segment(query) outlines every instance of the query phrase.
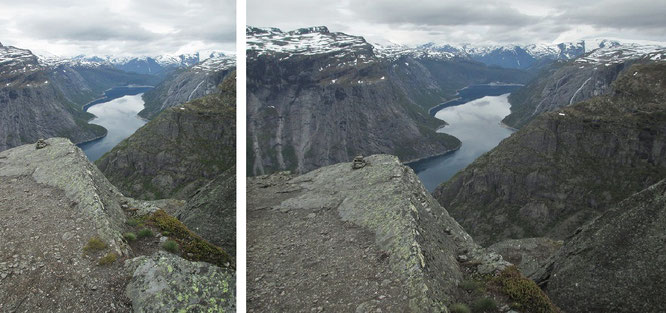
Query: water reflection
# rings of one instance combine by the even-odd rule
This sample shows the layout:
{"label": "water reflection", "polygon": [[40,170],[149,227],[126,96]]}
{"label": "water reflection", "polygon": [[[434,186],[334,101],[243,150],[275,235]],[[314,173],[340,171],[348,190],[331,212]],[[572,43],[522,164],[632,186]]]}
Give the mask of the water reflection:
{"label": "water reflection", "polygon": [[109,151],[121,141],[131,135],[146,122],[137,115],[144,107],[142,93],[135,95],[128,95],[106,102],[95,105],[86,110],[96,116],[90,123],[100,125],[107,129],[108,133],[104,138],[79,145],[91,161],[95,161],[105,153]]}
{"label": "water reflection", "polygon": [[432,192],[440,183],[444,182],[472,162],[479,156],[495,147],[503,139],[509,136],[514,130],[501,126],[500,121],[510,113],[510,105],[507,100],[508,94],[497,96],[488,96],[459,105],[445,108],[436,113],[436,118],[446,121],[449,125],[437,131],[455,136],[463,142],[460,149],[452,153],[442,156],[416,162],[409,164],[420,178],[428,190]]}

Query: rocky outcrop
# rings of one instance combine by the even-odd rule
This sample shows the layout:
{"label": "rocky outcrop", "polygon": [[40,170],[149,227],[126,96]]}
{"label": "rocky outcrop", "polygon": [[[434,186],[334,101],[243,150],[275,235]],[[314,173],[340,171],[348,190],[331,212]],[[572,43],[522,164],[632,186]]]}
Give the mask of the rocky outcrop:
{"label": "rocky outcrop", "polygon": [[[386,155],[375,155],[363,158],[365,166],[355,169],[351,163],[342,163],[321,168],[300,176],[283,172],[248,179],[248,255],[248,312],[282,311],[411,312],[447,312],[451,304],[470,303],[478,298],[491,297],[501,304],[508,300],[501,287],[484,289],[480,294],[467,292],[466,286],[473,284],[491,284],[506,271],[510,271],[509,264],[498,255],[480,248],[430,195],[410,168],[401,164],[397,157]],[[528,289],[541,293],[534,284]]]}
{"label": "rocky outcrop", "polygon": [[447,182],[439,186],[434,193],[439,202],[482,244],[491,244],[502,239],[545,236],[563,240],[577,228],[628,196],[666,177],[666,85],[666,63],[654,63],[643,65],[636,65],[629,69],[613,84],[613,95],[594,98],[554,112],[544,113],[489,152],[483,155]]}
{"label": "rocky outcrop", "polygon": [[236,253],[236,168],[235,164],[213,179],[196,192],[187,202],[184,206],[180,207],[173,211],[167,210],[167,212],[181,220],[185,225],[205,239],[216,245],[221,247],[233,257]]}
{"label": "rocky outcrop", "polygon": [[554,301],[569,312],[662,312],[664,308],[663,295],[666,291],[666,256],[664,252],[666,220],[666,181],[662,181],[624,200],[588,224],[579,229],[574,236],[568,239],[562,248],[534,277]]}
{"label": "rocky outcrop", "polygon": [[170,107],[179,106],[185,103],[202,97],[217,92],[217,88],[224,79],[235,70],[235,59],[227,57],[221,57],[206,60],[201,64],[183,69],[177,70],[170,74],[152,90],[144,93],[143,98],[145,102],[145,107],[138,115],[144,118],[151,119],[155,117],[164,110]]}
{"label": "rocky outcrop", "polygon": [[529,276],[539,269],[542,264],[549,258],[555,254],[563,246],[563,241],[543,237],[535,238],[511,239],[502,241],[489,246],[487,249],[501,255],[506,260],[516,265],[517,269],[526,276]]}
{"label": "rocky outcrop", "polygon": [[182,199],[189,198],[193,192],[235,164],[235,100],[235,74],[231,74],[221,85],[217,93],[192,101],[182,106],[169,108],[99,159],[96,164],[107,177],[126,194],[143,199],[175,198]]}
{"label": "rocky outcrop", "polygon": [[[83,152],[68,140],[63,138],[52,138],[0,152],[0,235],[3,239],[0,243],[0,312],[89,312],[93,311],[136,312],[152,311],[155,307],[169,306],[173,311],[193,307],[204,311],[222,308],[226,311],[235,311],[234,293],[235,283],[232,261],[221,249],[203,240],[162,211],[162,207],[179,206],[178,201],[167,200],[151,203],[124,197],[87,159]],[[167,249],[175,254],[159,253],[159,249]],[[123,267],[123,260],[136,266]],[[169,240],[173,241],[170,248],[165,245]]]}
{"label": "rocky outcrop", "polygon": [[487,83],[495,81],[519,82],[528,76],[521,71],[487,67],[480,63],[446,54],[412,51],[387,51],[371,45],[361,37],[329,32],[324,26],[285,32],[279,30],[248,27],[247,74],[248,172],[251,176],[286,170],[302,173],[326,165],[349,161],[358,154],[391,153],[406,161],[442,154],[459,147],[460,143],[456,138],[434,131],[443,123],[428,114],[427,109],[453,96],[456,90],[473,83]]}
{"label": "rocky outcrop", "polygon": [[132,274],[132,278],[126,289],[126,296],[131,300],[133,312],[235,312],[235,278],[233,274],[216,266],[203,262],[191,262],[169,253],[160,252],[150,256],[138,257],[125,262],[125,266],[128,272]]}

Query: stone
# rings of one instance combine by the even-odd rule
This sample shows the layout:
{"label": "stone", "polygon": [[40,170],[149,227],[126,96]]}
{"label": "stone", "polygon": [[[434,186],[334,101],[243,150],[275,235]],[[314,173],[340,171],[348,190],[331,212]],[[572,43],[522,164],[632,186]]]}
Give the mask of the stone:
{"label": "stone", "polygon": [[367,163],[362,155],[361,155],[354,157],[352,164],[352,169],[359,169],[364,167],[368,164]]}
{"label": "stone", "polygon": [[40,149],[44,148],[49,145],[48,144],[44,139],[39,139],[36,143],[36,149]]}

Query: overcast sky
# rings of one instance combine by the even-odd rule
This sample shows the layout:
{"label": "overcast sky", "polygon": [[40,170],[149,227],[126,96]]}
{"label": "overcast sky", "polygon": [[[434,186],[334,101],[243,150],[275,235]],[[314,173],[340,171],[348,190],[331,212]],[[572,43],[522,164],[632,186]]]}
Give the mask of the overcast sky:
{"label": "overcast sky", "polygon": [[155,55],[188,53],[198,51],[220,50],[228,52],[235,52],[235,0],[0,0],[0,42],[4,45],[11,45],[36,51],[47,51],[57,55],[70,56],[81,54],[108,55]]}
{"label": "overcast sky", "polygon": [[362,1],[342,0],[337,1],[323,0],[287,0],[277,1],[247,0],[247,23],[253,26],[272,26],[287,30],[308,26],[323,25],[328,26],[330,30],[365,36],[368,40],[380,42],[386,40],[396,43],[412,45],[433,41],[439,43],[556,43],[588,38],[617,38],[666,41],[666,0],[602,0],[598,1],[562,0],[529,1],[525,0],[498,1],[446,0],[366,0]]}

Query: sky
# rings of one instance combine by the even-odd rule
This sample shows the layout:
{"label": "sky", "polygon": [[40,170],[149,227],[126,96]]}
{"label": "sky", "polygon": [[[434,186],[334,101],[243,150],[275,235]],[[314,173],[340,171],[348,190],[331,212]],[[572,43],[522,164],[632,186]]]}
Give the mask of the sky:
{"label": "sky", "polygon": [[659,41],[666,42],[666,0],[632,0],[628,1],[608,0],[589,1],[571,0],[501,0],[497,1],[477,0],[365,0],[361,1],[345,0],[334,1],[326,0],[287,0],[277,1],[247,0],[247,25],[262,27],[277,27],[283,30],[291,30],[302,27],[323,25],[334,31],[363,36],[372,42],[405,44],[411,46],[429,42],[459,44],[467,43],[478,44],[500,44],[555,43],[576,41],[581,39],[606,38]]}
{"label": "sky", "polygon": [[144,56],[170,55],[196,52],[223,51],[229,53],[235,52],[235,0],[21,0],[0,0],[0,30],[0,43],[30,50],[36,53],[50,53],[61,56],[89,55]]}

